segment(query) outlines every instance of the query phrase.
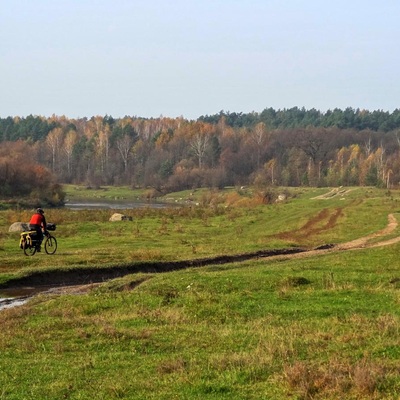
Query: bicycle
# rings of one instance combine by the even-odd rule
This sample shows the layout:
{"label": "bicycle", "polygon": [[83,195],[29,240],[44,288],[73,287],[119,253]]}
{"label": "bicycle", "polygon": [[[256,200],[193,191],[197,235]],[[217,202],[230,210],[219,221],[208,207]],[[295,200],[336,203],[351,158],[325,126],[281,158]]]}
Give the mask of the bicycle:
{"label": "bicycle", "polygon": [[[37,239],[37,233],[33,229],[29,231],[25,231],[20,234],[20,248],[23,249],[25,256],[33,256],[37,252],[40,247],[41,243]],[[45,233],[43,234],[47,237],[44,240],[44,247],[46,254],[51,255],[55,254],[57,247],[57,241],[55,237],[48,232],[51,230],[56,230],[56,224],[47,224]]]}

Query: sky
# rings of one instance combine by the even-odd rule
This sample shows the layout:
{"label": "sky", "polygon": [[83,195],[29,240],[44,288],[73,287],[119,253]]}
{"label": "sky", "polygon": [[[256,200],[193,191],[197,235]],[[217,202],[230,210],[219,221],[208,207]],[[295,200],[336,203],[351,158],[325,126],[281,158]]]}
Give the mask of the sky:
{"label": "sky", "polygon": [[351,107],[359,109],[392,111],[400,107],[400,22],[400,1],[392,0],[219,0],[0,0],[0,117],[37,115],[48,117],[54,115],[76,118],[107,115],[117,118],[127,115],[148,118],[165,117],[195,119],[201,116],[217,114],[221,111],[238,113],[261,112],[266,108],[282,109],[296,107],[314,108],[324,112],[330,109]]}

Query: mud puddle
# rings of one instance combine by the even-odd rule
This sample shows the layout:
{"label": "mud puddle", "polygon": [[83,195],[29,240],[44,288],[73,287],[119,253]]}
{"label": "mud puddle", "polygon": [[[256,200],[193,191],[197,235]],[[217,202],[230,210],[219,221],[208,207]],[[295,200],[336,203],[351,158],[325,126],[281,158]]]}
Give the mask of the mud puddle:
{"label": "mud puddle", "polygon": [[43,291],[34,287],[20,287],[18,288],[12,288],[0,290],[0,310],[6,309],[22,305],[26,303],[31,297]]}
{"label": "mud puddle", "polygon": [[82,294],[99,285],[101,283],[92,283],[88,284],[70,285],[65,286],[45,285],[41,285],[33,287],[29,286],[21,286],[12,288],[0,289],[0,311],[4,309],[10,308],[22,305],[38,294]]}
{"label": "mud puddle", "polygon": [[38,294],[54,290],[54,288],[50,286],[30,287],[25,287],[21,287],[9,288],[4,289],[0,289],[0,310],[11,308],[25,304],[29,299]]}
{"label": "mud puddle", "polygon": [[6,309],[12,308],[23,305],[24,304],[31,298],[29,297],[25,297],[27,298],[0,298],[0,311]]}

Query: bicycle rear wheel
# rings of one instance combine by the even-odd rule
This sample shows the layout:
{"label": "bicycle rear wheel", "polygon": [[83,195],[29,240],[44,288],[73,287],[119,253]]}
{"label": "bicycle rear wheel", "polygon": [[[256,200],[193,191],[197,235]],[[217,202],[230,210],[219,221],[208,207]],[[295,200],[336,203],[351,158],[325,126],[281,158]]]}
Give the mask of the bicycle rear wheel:
{"label": "bicycle rear wheel", "polygon": [[47,254],[51,255],[55,253],[57,249],[57,242],[56,238],[50,235],[45,239],[44,247]]}
{"label": "bicycle rear wheel", "polygon": [[23,246],[24,254],[28,256],[33,256],[36,252],[36,246],[34,245],[29,245],[27,241],[26,240],[23,242]]}

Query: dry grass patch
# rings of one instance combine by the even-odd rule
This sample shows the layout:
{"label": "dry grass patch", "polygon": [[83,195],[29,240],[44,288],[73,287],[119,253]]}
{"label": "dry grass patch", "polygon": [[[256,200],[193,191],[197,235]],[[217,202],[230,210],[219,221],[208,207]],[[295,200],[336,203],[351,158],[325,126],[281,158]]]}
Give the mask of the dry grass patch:
{"label": "dry grass patch", "polygon": [[315,364],[305,361],[297,361],[284,367],[284,378],[290,390],[295,391],[301,399],[316,399],[339,398],[353,399],[368,398],[380,398],[376,392],[377,389],[384,377],[396,371],[388,371],[386,367],[377,362],[373,362],[365,358],[354,364],[333,359],[326,364]]}
{"label": "dry grass patch", "polygon": [[180,357],[176,357],[178,358],[167,359],[169,360],[164,360],[160,362],[157,368],[157,373],[160,374],[170,374],[178,372],[181,373],[187,369],[188,365],[187,361],[184,358]]}

